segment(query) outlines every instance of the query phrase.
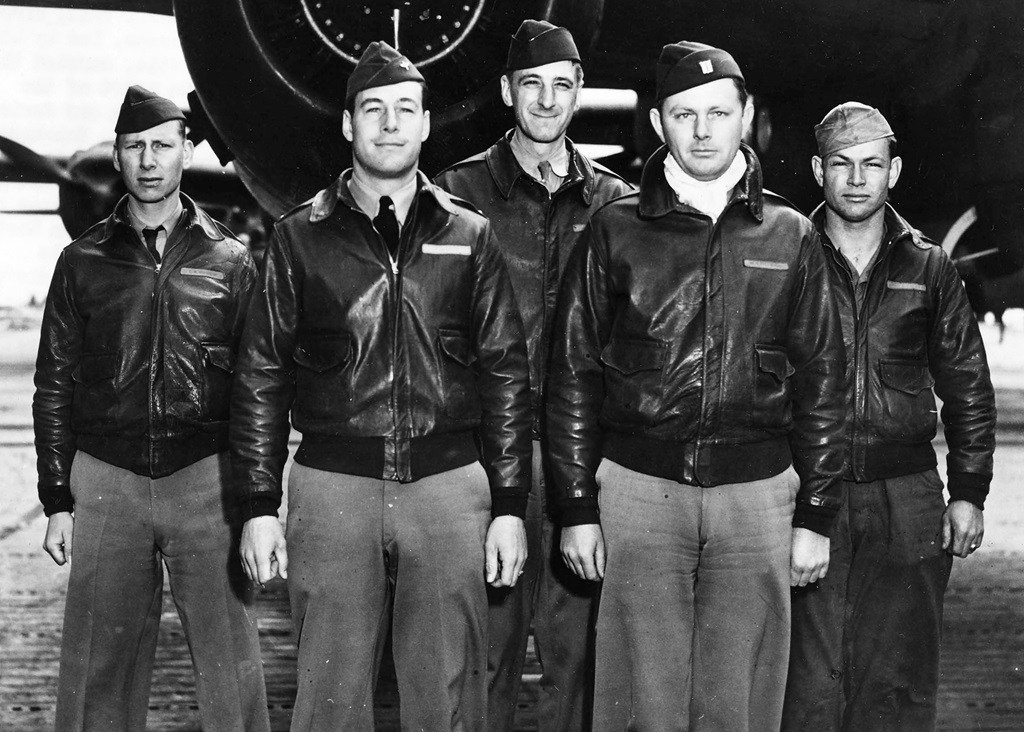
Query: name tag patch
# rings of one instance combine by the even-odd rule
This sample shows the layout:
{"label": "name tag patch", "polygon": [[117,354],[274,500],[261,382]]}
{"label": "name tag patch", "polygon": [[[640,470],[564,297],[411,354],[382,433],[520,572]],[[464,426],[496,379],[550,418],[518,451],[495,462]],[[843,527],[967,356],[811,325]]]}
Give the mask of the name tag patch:
{"label": "name tag patch", "polygon": [[920,283],[892,281],[891,280],[886,283],[888,289],[897,290],[926,291],[926,286]]}
{"label": "name tag patch", "polygon": [[785,262],[772,261],[768,260],[744,259],[743,262],[743,266],[749,268],[772,270],[781,271],[785,271],[789,269],[789,264]]}
{"label": "name tag patch", "polygon": [[469,256],[471,253],[471,247],[468,245],[443,245],[424,243],[421,249],[424,254],[453,255]]}
{"label": "name tag patch", "polygon": [[221,272],[213,270],[183,267],[180,271],[182,275],[189,276],[198,276],[221,280],[225,279],[225,274]]}

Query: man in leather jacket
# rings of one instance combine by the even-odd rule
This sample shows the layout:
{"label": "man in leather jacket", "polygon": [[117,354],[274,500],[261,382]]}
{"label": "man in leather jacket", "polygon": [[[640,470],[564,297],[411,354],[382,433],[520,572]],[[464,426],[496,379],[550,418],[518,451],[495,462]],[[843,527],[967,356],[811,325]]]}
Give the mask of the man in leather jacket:
{"label": "man in leather jacket", "polygon": [[827,570],[828,542],[842,472],[843,354],[839,320],[828,289],[823,252],[811,223],[781,198],[762,188],[758,160],[740,140],[752,114],[739,67],[727,52],[698,43],[682,42],[664,47],[657,69],[657,106],[651,112],[652,125],[666,144],[647,161],[638,193],[618,198],[595,213],[566,271],[555,328],[548,398],[549,437],[563,520],[562,553],[578,575],[604,581],[596,629],[595,729],[776,730],[780,721],[789,646],[790,585],[811,583]]}
{"label": "man in leather jacket", "polygon": [[[851,101],[832,109],[815,129],[819,152],[811,164],[826,201],[811,215],[823,241],[831,284],[842,320],[849,378],[847,466],[842,488],[842,503],[832,538],[828,578],[795,591],[793,606],[793,642],[783,730],[877,730],[925,731],[934,729],[943,599],[954,556],[969,557],[983,538],[983,506],[992,476],[995,421],[994,395],[980,333],[958,273],[943,251],[916,231],[887,203],[889,191],[899,179],[902,164],[891,127],[877,109]],[[942,401],[942,420],[948,447],[947,474],[950,502],[946,505],[931,442],[936,433],[936,393]]]}
{"label": "man in leather jacket", "polygon": [[247,585],[235,553],[240,525],[236,512],[224,511],[228,479],[228,416],[234,357],[257,272],[247,248],[179,191],[183,170],[191,163],[192,143],[185,138],[184,115],[174,103],[135,85],[128,90],[117,121],[113,161],[128,190],[110,217],[94,226],[61,252],[47,298],[37,362],[33,408],[41,501],[49,521],[43,548],[61,565],[72,559],[65,611],[55,728],[61,732],[101,729],[144,730],[151,673],[162,606],[163,566],[167,567],[176,604],[192,654],[200,716],[205,729],[258,732],[270,729],[257,628],[243,601]]}
{"label": "man in leather jacket", "polygon": [[[429,113],[423,109],[423,78],[409,61],[385,43],[369,45],[348,81],[343,131],[353,148],[353,169],[277,223],[264,263],[262,292],[256,296],[245,331],[232,416],[232,446],[238,492],[246,519],[240,549],[248,575],[264,583],[277,573],[287,577],[298,642],[298,690],[291,730],[373,730],[373,690],[385,635],[391,625],[403,729],[484,730],[486,707],[486,582],[496,587],[514,586],[526,557],[524,517],[529,486],[529,380],[525,339],[502,255],[487,220],[465,203],[431,184],[417,169],[421,144],[429,133]],[[303,437],[290,472],[286,538],[277,517],[289,433],[288,414]]]}
{"label": "man in leather jacket", "polygon": [[547,371],[551,327],[563,268],[592,212],[609,200],[631,190],[631,186],[603,166],[588,160],[566,137],[566,131],[579,105],[583,74],[578,51],[569,31],[543,21],[524,20],[511,42],[506,72],[500,79],[503,100],[514,112],[516,127],[488,149],[442,172],[434,182],[477,206],[490,220],[506,258],[528,339],[533,413],[533,473],[526,523],[529,556],[519,583],[513,588],[489,589],[488,729],[494,732],[512,730],[532,620],[536,653],[542,664],[537,718],[539,730],[582,730],[589,713],[591,623],[580,620],[590,616],[599,585],[575,577],[558,556],[559,533],[553,514],[555,507],[548,495],[549,471],[543,461],[543,396]]}

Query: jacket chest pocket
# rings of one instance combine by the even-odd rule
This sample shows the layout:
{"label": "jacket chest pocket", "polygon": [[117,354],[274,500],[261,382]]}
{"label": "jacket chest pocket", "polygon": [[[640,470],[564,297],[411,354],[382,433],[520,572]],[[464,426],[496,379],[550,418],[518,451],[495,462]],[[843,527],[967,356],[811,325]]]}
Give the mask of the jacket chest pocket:
{"label": "jacket chest pocket", "polygon": [[114,352],[84,353],[72,374],[74,385],[72,417],[75,430],[94,433],[108,433],[118,430],[117,407],[119,402],[117,388],[118,354]]}
{"label": "jacket chest pocket", "polygon": [[308,419],[317,420],[343,421],[352,417],[352,403],[351,372],[347,368],[351,361],[351,342],[348,336],[335,336],[305,337],[296,346],[293,357],[296,365],[296,409]]}
{"label": "jacket chest pocket", "polygon": [[792,417],[790,378],[795,372],[783,347],[764,345],[755,345],[754,358],[754,372],[752,410],[752,422],[757,425],[776,427],[790,424]]}
{"label": "jacket chest pocket", "polygon": [[441,365],[441,376],[443,384],[445,412],[450,418],[462,420],[476,420],[480,418],[481,407],[476,380],[476,373],[473,365],[476,360],[469,337],[458,331],[440,329],[438,337]]}
{"label": "jacket chest pocket", "polygon": [[201,404],[200,419],[204,421],[226,421],[229,417],[229,405],[234,371],[235,355],[230,345],[222,343],[212,343],[204,342],[199,345],[200,361],[200,382]]}
{"label": "jacket chest pocket", "polygon": [[878,376],[881,387],[875,391],[878,400],[873,405],[876,413],[870,417],[881,436],[896,440],[914,442],[931,439],[936,433],[937,422],[935,398],[931,388],[934,383],[927,364],[923,362],[894,360],[880,360],[878,366]]}
{"label": "jacket chest pocket", "polygon": [[602,413],[603,417],[613,422],[651,425],[656,421],[662,401],[664,370],[668,349],[667,344],[651,340],[614,339],[607,344],[601,355],[601,360],[605,367],[604,374],[606,393]]}

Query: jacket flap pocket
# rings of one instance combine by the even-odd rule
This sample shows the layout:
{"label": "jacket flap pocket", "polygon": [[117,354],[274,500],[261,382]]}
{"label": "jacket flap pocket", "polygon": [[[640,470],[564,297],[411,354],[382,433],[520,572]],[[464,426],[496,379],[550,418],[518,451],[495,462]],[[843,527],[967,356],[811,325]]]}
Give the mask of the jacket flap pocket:
{"label": "jacket flap pocket", "polygon": [[780,382],[791,376],[796,371],[789,362],[785,349],[773,346],[755,345],[755,350],[758,366],[761,371],[771,374]]}
{"label": "jacket flap pocket", "polygon": [[667,344],[656,341],[636,340],[611,340],[602,351],[601,360],[605,365],[624,374],[631,374],[649,370],[660,370],[665,362],[667,354]]}
{"label": "jacket flap pocket", "polygon": [[294,360],[299,365],[316,372],[323,372],[342,365],[348,361],[351,347],[349,338],[345,336],[323,336],[304,339],[297,344],[294,354]]}
{"label": "jacket flap pocket", "polygon": [[891,388],[905,393],[915,395],[932,386],[934,382],[929,371],[927,364],[919,362],[905,361],[881,361],[879,365],[881,381]]}
{"label": "jacket flap pocket", "polygon": [[201,343],[200,346],[204,363],[215,367],[229,373],[233,373],[234,361],[234,355],[230,346],[226,344],[218,343]]}
{"label": "jacket flap pocket", "polygon": [[469,338],[461,332],[452,330],[441,330],[439,333],[439,343],[442,351],[457,362],[467,367],[471,366],[474,360],[474,355],[471,347]]}
{"label": "jacket flap pocket", "polygon": [[79,363],[72,374],[74,381],[83,384],[89,384],[106,379],[113,379],[117,373],[118,353],[96,353],[82,355]]}

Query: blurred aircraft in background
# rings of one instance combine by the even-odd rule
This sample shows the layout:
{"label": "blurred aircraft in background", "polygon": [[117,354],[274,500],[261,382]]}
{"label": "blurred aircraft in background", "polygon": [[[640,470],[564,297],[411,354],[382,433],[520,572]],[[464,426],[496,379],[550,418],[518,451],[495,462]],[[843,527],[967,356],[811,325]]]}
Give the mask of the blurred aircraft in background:
{"label": "blurred aircraft in background", "polygon": [[[958,260],[977,311],[1024,306],[1024,4],[1017,0],[779,0],[699,2],[695,0],[363,0],[107,0],[6,2],[2,4],[123,10],[173,15],[195,92],[190,98],[190,135],[208,140],[222,163],[232,161],[238,176],[263,209],[275,217],[312,195],[348,165],[349,150],[339,132],[346,78],[367,43],[380,38],[398,46],[423,72],[431,86],[432,132],[421,163],[428,175],[487,146],[513,123],[496,90],[509,38],[524,17],[544,18],[570,28],[585,56],[586,86],[635,90],[639,103],[585,107],[569,132],[576,142],[618,144],[623,152],[606,162],[623,171],[650,153],[657,142],[647,121],[656,58],[662,44],[686,38],[729,49],[743,69],[758,108],[751,140],[762,161],[768,185],[807,211],[821,199],[808,167],[814,151],[813,126],[835,104],[853,99],[879,107],[895,128],[905,166],[893,199],[897,207]],[[71,160],[63,171],[73,179],[80,168]],[[8,140],[0,149],[17,168]],[[40,163],[31,169],[51,175],[57,172]]]}

